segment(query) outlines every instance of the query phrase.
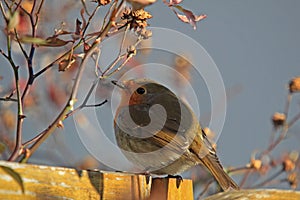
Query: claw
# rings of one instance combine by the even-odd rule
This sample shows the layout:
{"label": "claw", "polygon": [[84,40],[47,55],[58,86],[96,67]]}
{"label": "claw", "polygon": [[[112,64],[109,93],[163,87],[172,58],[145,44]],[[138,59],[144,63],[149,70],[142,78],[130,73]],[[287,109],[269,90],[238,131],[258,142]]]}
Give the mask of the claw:
{"label": "claw", "polygon": [[179,188],[181,183],[182,181],[183,183],[183,178],[179,175],[168,175],[167,178],[176,178],[176,187]]}

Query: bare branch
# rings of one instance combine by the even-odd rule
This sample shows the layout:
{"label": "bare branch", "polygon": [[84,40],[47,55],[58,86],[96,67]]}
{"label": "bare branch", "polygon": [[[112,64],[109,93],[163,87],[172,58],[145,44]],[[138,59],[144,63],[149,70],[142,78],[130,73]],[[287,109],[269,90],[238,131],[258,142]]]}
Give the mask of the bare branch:
{"label": "bare branch", "polygon": [[[79,85],[83,72],[85,69],[88,58],[90,58],[101,41],[105,38],[113,23],[117,16],[116,15],[121,7],[120,6],[116,7],[116,5],[110,17],[110,21],[107,24],[103,31],[101,32],[93,43],[90,49],[86,52],[78,70],[70,96],[66,104],[63,109],[53,122],[51,123],[49,127],[42,132],[42,134],[34,143],[29,149],[30,153],[30,155],[22,158],[21,162],[26,162],[32,153],[33,154],[43,142],[47,138],[52,134],[57,127],[57,124],[61,122],[61,121],[65,119],[65,117],[70,110],[73,110],[73,106],[75,101]],[[123,2],[123,0],[121,0],[121,5]],[[115,1],[118,2],[117,0]]]}
{"label": "bare branch", "polygon": [[17,99],[4,97],[5,98],[0,98],[0,101],[8,101],[17,102]]}

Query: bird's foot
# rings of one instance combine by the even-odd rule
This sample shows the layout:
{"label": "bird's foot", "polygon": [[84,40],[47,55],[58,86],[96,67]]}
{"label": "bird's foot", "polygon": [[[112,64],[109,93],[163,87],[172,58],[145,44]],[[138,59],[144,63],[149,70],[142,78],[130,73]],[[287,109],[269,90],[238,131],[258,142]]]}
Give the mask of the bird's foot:
{"label": "bird's foot", "polygon": [[149,171],[148,171],[144,172],[144,173],[146,180],[146,181],[147,186],[150,182],[150,178],[151,176]]}
{"label": "bird's foot", "polygon": [[167,178],[175,178],[176,180],[176,187],[179,188],[181,183],[182,181],[183,183],[183,178],[179,175],[168,175]]}

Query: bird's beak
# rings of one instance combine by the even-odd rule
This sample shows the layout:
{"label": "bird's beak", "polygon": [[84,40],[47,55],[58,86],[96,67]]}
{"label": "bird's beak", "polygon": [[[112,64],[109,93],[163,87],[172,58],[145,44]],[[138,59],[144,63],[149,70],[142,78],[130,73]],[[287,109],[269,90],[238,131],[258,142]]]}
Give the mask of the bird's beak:
{"label": "bird's beak", "polygon": [[126,89],[126,87],[121,83],[115,80],[110,81],[115,85],[122,89]]}

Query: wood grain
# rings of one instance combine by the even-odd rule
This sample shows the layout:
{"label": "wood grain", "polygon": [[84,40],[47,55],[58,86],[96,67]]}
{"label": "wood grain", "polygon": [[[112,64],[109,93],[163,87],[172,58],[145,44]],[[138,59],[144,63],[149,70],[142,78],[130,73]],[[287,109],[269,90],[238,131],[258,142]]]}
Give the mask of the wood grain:
{"label": "wood grain", "polygon": [[[137,200],[141,199],[150,200],[193,200],[193,190],[192,181],[184,179],[181,183],[175,178],[152,178],[148,176],[142,175],[114,172],[100,171],[90,171],[84,170],[80,171],[69,168],[24,164],[10,162],[0,161],[0,166],[4,166],[9,167],[12,171],[20,176],[23,182],[24,192],[22,192],[22,186],[13,177],[10,173],[0,167],[0,199],[52,199],[92,199],[96,199],[109,200],[113,199],[128,200]],[[217,194],[206,198],[206,200],[223,200],[227,199],[244,200],[254,200],[258,199],[263,200],[300,200],[300,191],[267,189],[257,190],[250,190],[230,191]]]}
{"label": "wood grain", "polygon": [[184,199],[188,200],[193,199],[192,181],[188,180],[184,180],[177,189],[175,178],[170,179],[166,178],[162,179],[153,179],[149,176],[115,172],[97,171],[89,171],[85,170],[79,171],[70,168],[56,167],[16,163],[10,162],[0,161],[0,166],[7,166],[20,175],[22,179],[24,188],[24,192],[23,194],[19,183],[9,174],[7,172],[0,168],[0,199],[99,199],[107,200],[116,199],[126,200],[129,199],[150,199],[150,191],[155,195],[157,189],[163,184],[167,187],[162,188],[167,195],[161,195],[159,199]]}
{"label": "wood grain", "polygon": [[252,189],[254,190],[250,190],[230,191],[216,194],[206,198],[205,200],[226,200],[230,199],[237,200],[258,200],[256,199],[263,200],[300,200],[300,192],[298,191],[289,190],[269,189]]}

